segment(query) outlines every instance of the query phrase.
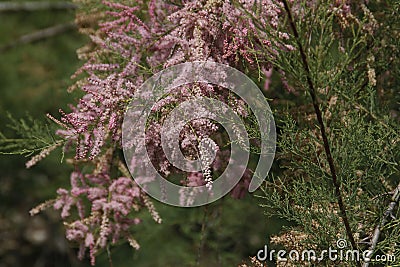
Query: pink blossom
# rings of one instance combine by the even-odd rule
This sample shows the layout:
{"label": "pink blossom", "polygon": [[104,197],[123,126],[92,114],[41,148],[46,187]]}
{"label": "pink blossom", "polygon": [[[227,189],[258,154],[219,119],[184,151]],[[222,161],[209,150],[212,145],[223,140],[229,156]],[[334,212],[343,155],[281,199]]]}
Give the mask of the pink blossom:
{"label": "pink blossom", "polygon": [[[95,48],[93,53],[88,54],[86,63],[75,73],[74,78],[86,76],[76,84],[83,95],[76,105],[70,105],[68,111],[61,110],[60,130],[56,133],[67,141],[67,148],[75,149],[74,171],[71,175],[71,189],[57,189],[58,196],[53,208],[62,210],[61,215],[67,226],[67,238],[80,244],[79,256],[83,257],[87,248],[93,265],[96,253],[110,242],[116,243],[121,239],[128,240],[136,248],[140,247],[130,234],[132,227],[141,222],[136,213],[141,207],[147,208],[156,222],[160,223],[161,219],[150,200],[134,182],[123,164],[118,164],[118,171],[115,165],[120,159],[122,121],[127,105],[138,87],[149,77],[163,68],[187,61],[206,60],[222,63],[241,69],[245,68],[271,70],[269,60],[278,56],[280,51],[291,51],[295,48],[286,43],[291,37],[278,29],[283,7],[278,1],[262,0],[259,5],[253,0],[240,0],[238,6],[227,0],[215,1],[183,1],[180,7],[166,1],[151,0],[147,1],[132,1],[129,6],[115,2],[103,1],[102,9],[107,9],[106,14],[97,29],[89,34]],[[179,141],[184,156],[201,159],[204,165],[201,172],[184,173],[171,165],[162,149],[160,132],[163,120],[175,106],[195,96],[215,98],[226,103],[243,119],[249,115],[245,103],[232,95],[224,88],[208,84],[191,84],[176,88],[151,108],[155,118],[148,121],[145,142],[149,157],[156,169],[168,179],[172,173],[185,175],[182,185],[194,187],[206,184],[211,189],[214,174],[222,172],[227,164],[230,152],[218,125],[206,116],[192,121],[180,130]],[[231,193],[234,198],[242,198],[246,193],[251,175],[249,169]],[[215,160],[201,151],[199,138],[214,138],[216,156]],[[263,27],[271,28],[281,40],[278,44],[262,31]],[[141,156],[139,152],[128,163],[132,169],[141,167]],[[191,196],[180,196],[181,203],[190,204],[197,191],[193,190]],[[78,220],[71,219],[71,209],[77,209],[79,216]],[[155,177],[136,177],[143,180],[151,180]],[[216,73],[217,77],[223,78],[224,73]],[[260,50],[269,52],[260,54]]]}

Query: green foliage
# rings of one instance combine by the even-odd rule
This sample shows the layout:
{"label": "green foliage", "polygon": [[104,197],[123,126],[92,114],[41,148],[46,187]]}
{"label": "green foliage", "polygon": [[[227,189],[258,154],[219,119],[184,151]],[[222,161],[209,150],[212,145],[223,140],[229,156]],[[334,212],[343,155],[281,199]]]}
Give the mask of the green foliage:
{"label": "green foliage", "polygon": [[49,148],[53,146],[62,144],[64,141],[55,135],[56,125],[49,120],[41,122],[37,120],[35,120],[30,116],[24,119],[17,120],[11,116],[13,115],[7,114],[11,124],[8,124],[8,128],[14,132],[19,137],[15,138],[7,138],[4,134],[0,132],[0,154],[17,154],[29,156]]}
{"label": "green foliage", "polygon": [[[293,34],[290,43],[297,49],[284,54],[275,60],[275,67],[283,71],[295,92],[296,98],[292,98],[289,105],[283,105],[278,115],[278,124],[281,134],[278,140],[278,162],[281,174],[272,175],[264,190],[262,205],[269,216],[277,215],[296,224],[288,232],[297,231],[297,243],[304,249],[317,248],[321,250],[333,245],[339,238],[350,239],[349,232],[345,230],[343,210],[338,204],[339,200],[326,154],[326,145],[323,141],[321,127],[325,127],[329,149],[332,154],[345,210],[351,229],[351,234],[357,243],[357,249],[368,249],[375,226],[379,224],[390,199],[390,195],[400,182],[400,132],[398,103],[398,67],[388,68],[391,63],[398,60],[399,48],[395,46],[399,42],[383,29],[393,29],[393,25],[399,25],[400,20],[393,15],[391,3],[371,2],[371,10],[366,5],[352,6],[352,14],[344,19],[333,12],[329,1],[323,1],[316,7],[305,7],[306,12],[312,12],[314,16],[294,17],[298,38]],[[390,253],[399,254],[398,231],[398,223],[395,219],[383,230],[385,234],[374,253]],[[312,105],[310,82],[314,86],[319,108],[322,112],[324,126],[317,121],[316,112]],[[309,72],[302,59],[300,43],[304,51],[309,69]],[[294,247],[282,238],[281,243],[289,249]],[[281,30],[291,29],[288,21]],[[325,261],[324,265],[331,266],[336,263]],[[346,262],[344,266],[351,266],[356,263]]]}

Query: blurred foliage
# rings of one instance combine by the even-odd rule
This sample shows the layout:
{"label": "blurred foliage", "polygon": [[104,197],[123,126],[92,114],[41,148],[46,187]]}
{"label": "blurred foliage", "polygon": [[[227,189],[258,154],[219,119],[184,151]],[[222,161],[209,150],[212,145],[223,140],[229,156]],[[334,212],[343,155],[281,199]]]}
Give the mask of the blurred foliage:
{"label": "blurred foliage", "polygon": [[[57,213],[49,211],[39,216],[29,217],[29,210],[34,206],[47,199],[54,197],[54,193],[57,188],[69,182],[64,175],[69,171],[67,166],[60,164],[60,153],[54,153],[48,159],[29,171],[25,169],[25,162],[29,159],[19,156],[8,156],[0,155],[0,225],[0,266],[74,266],[78,266],[74,252],[70,250],[64,237],[63,228],[59,221]],[[6,115],[8,111],[16,118],[25,117],[28,113],[34,118],[44,119],[46,113],[56,114],[58,109],[65,106],[74,97],[67,94],[65,88],[71,83],[69,78],[80,64],[75,54],[75,50],[84,44],[85,40],[79,33],[70,31],[39,42],[15,47],[0,53],[0,119],[1,131],[11,138],[15,134],[5,126],[11,122]],[[74,17],[73,11],[49,11],[0,13],[0,48],[25,34],[66,22],[73,21]]]}

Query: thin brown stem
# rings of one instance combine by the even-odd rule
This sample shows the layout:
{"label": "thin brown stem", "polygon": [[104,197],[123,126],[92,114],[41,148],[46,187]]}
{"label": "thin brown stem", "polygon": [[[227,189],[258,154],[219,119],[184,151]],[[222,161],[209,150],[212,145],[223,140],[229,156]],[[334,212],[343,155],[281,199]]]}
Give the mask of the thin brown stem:
{"label": "thin brown stem", "polygon": [[76,26],[74,22],[67,22],[69,23],[60,24],[31,33],[24,35],[20,37],[16,40],[12,42],[1,47],[0,48],[0,52],[4,52],[10,49],[20,45],[36,42],[47,38],[52,37],[70,30],[72,30],[76,28]]}
{"label": "thin brown stem", "polygon": [[0,2],[0,12],[14,12],[25,11],[32,12],[30,11],[49,10],[61,10],[76,9],[77,7],[76,5],[70,2],[45,2],[39,1],[41,2]]}
{"label": "thin brown stem", "polygon": [[[315,111],[319,126],[324,146],[324,148],[329,166],[335,191],[335,193],[338,203],[342,219],[344,223],[347,235],[353,248],[356,249],[357,247],[352,230],[351,229],[342,195],[340,183],[338,179],[335,166],[327,136],[324,121],[323,123],[322,113],[319,107],[318,101],[315,88],[312,80],[311,75],[310,69],[307,57],[299,37],[299,35],[287,0],[283,0],[285,10],[287,13],[290,26],[296,39],[297,44],[301,57],[304,69],[306,73],[306,77],[308,86],[308,91],[312,99],[312,103]],[[359,267],[361,265],[358,263]]]}
{"label": "thin brown stem", "polygon": [[196,266],[200,266],[200,264],[202,253],[204,248],[204,244],[206,232],[206,226],[208,219],[208,206],[209,205],[205,206],[203,211],[203,213],[204,211],[202,224],[200,238],[200,243],[198,249],[197,257],[196,262]]}

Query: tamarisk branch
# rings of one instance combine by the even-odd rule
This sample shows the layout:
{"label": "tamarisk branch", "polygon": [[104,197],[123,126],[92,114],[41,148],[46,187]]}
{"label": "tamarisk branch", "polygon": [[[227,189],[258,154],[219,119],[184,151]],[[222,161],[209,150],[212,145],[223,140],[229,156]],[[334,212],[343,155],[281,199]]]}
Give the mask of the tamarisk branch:
{"label": "tamarisk branch", "polygon": [[295,37],[305,71],[308,85],[308,91],[312,99],[313,106],[316,114],[321,134],[323,140],[324,148],[329,166],[335,190],[335,194],[337,199],[342,218],[344,223],[347,235],[353,248],[356,249],[357,245],[355,241],[353,233],[351,229],[347,214],[345,204],[341,192],[341,188],[340,183],[337,177],[336,170],[334,163],[323,120],[321,111],[319,107],[318,101],[315,89],[313,82],[311,78],[310,69],[305,51],[300,41],[298,32],[292,16],[292,14],[287,0],[283,0],[284,7],[286,12],[288,16],[289,23]]}

